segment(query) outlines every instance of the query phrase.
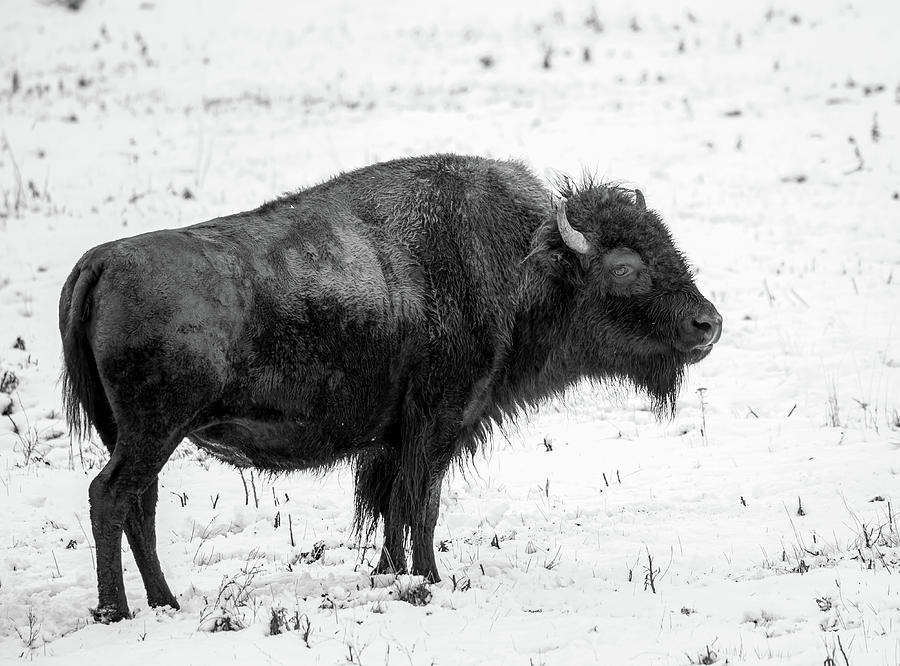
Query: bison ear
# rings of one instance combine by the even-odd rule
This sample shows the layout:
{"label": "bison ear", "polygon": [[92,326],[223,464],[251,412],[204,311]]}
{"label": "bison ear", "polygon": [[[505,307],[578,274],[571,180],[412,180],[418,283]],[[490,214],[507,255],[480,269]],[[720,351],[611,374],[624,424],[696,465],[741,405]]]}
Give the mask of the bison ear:
{"label": "bison ear", "polygon": [[646,211],[647,207],[643,193],[639,189],[635,189],[635,199],[636,207],[641,211]]}
{"label": "bison ear", "polygon": [[585,236],[570,225],[567,219],[566,212],[566,198],[561,198],[557,206],[557,226],[564,243],[572,250],[579,254],[588,254],[591,248]]}

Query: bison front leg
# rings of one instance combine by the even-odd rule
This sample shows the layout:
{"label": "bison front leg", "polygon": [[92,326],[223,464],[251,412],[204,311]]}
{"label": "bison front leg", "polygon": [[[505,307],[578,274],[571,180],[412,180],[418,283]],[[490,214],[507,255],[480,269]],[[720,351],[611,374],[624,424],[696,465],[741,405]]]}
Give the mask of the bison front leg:
{"label": "bison front leg", "polygon": [[396,511],[392,511],[391,504],[397,505],[401,500],[396,495],[401,489],[399,484],[394,484],[391,494],[393,501],[390,496],[388,502],[382,507],[381,514],[383,522],[384,538],[379,562],[373,573],[405,573],[407,569],[407,564],[405,548],[405,526]]}
{"label": "bison front leg", "polygon": [[429,582],[436,583],[441,580],[436,563],[434,545],[434,533],[439,513],[441,489],[446,470],[445,469],[432,474],[425,509],[423,520],[412,526],[411,533],[413,567],[411,572],[415,575],[421,575]]}
{"label": "bison front leg", "polygon": [[375,530],[378,520],[382,521],[384,537],[378,564],[373,570],[372,574],[395,573],[405,573],[407,568],[405,549],[405,525],[397,509],[402,504],[402,497],[397,494],[402,488],[397,482],[398,463],[395,455],[387,451],[380,451],[361,458],[357,461],[355,485],[356,501],[356,528],[361,537],[369,538]]}
{"label": "bison front leg", "polygon": [[444,477],[457,451],[458,433],[455,428],[458,418],[457,411],[449,408],[438,410],[428,417],[413,407],[408,412],[406,431],[401,450],[397,486],[402,488],[397,505],[393,507],[394,515],[401,514],[411,536],[412,566],[411,573],[422,576],[429,582],[440,582],[434,551],[434,533],[439,513],[441,486]]}
{"label": "bison front leg", "polygon": [[[430,481],[426,488],[426,495],[421,502],[414,502],[412,506],[405,485],[395,481],[386,506],[382,507],[381,513],[384,525],[384,540],[379,562],[373,573],[405,573],[407,569],[405,546],[407,529],[410,535],[413,565],[410,572],[415,575],[421,575],[429,582],[440,582],[440,577],[437,567],[434,550],[434,533],[439,513],[441,487],[445,469],[433,474],[429,474]],[[424,510],[416,508],[421,505]]]}

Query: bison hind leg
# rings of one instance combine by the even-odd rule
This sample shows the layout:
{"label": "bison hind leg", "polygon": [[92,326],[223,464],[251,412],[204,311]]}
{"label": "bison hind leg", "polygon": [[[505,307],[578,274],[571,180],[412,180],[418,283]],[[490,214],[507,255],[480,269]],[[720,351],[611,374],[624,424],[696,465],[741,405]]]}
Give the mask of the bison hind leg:
{"label": "bison hind leg", "polygon": [[176,610],[180,608],[165,579],[158,556],[156,546],[155,520],[158,495],[158,475],[143,492],[135,498],[128,512],[125,527],[125,533],[145,586],[148,603],[151,607],[169,606]]}
{"label": "bison hind leg", "polygon": [[[180,607],[170,590],[162,572],[156,549],[155,518],[158,499],[158,475],[156,475],[144,492],[135,497],[127,510],[124,527],[124,531],[145,587],[148,603],[152,607],[170,606],[177,611]],[[97,422],[96,429],[102,441],[112,455],[116,447],[117,433],[115,422],[110,419],[108,423]],[[98,617],[99,609],[94,614],[97,621],[106,622],[105,617]]]}
{"label": "bison hind leg", "polygon": [[107,432],[100,436],[111,450],[111,458],[89,486],[90,514],[97,557],[98,607],[91,612],[99,622],[113,622],[130,617],[122,574],[121,549],[122,533],[126,532],[145,585],[150,605],[177,605],[163,577],[156,552],[155,533],[155,515],[158,473],[181,440],[181,436],[134,436],[120,430],[116,441],[112,443]]}

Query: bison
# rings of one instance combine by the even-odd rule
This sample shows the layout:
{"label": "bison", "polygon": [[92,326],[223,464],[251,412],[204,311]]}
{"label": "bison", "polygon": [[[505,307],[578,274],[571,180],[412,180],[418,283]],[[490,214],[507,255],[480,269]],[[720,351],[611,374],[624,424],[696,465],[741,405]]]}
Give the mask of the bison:
{"label": "bison", "polygon": [[450,465],[476,450],[494,424],[584,378],[627,382],[646,394],[659,414],[671,412],[685,367],[706,357],[720,336],[722,317],[696,287],[689,268],[657,213],[646,208],[642,192],[594,181],[560,178],[554,194],[521,162],[444,154],[391,161],[356,170],[244,212],[179,229],[148,233],[95,246],[78,261],[62,289],[59,314],[64,357],[63,394],[70,431],[83,437],[92,426],[112,455],[89,487],[90,514],[97,555],[98,621],[114,621],[129,616],[121,569],[121,538],[124,531],[141,574],[150,606],[179,607],[165,580],[156,551],[155,520],[159,472],[183,438],[232,465],[276,472],[326,468],[347,460],[355,465],[357,529],[370,534],[380,519],[385,533],[377,572],[409,571],[438,582],[433,542],[442,480]]}

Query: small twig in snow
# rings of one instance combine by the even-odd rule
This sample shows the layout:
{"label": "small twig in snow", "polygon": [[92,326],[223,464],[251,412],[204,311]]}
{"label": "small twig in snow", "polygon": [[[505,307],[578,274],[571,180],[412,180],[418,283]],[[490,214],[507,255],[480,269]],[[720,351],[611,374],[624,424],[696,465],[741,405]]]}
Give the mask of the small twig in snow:
{"label": "small twig in snow", "polygon": [[845,175],[849,175],[863,170],[865,163],[860,151],[859,146],[854,137],[850,136],[848,139],[849,143],[853,146],[855,156],[857,160],[857,166],[850,170],[845,172]]}

